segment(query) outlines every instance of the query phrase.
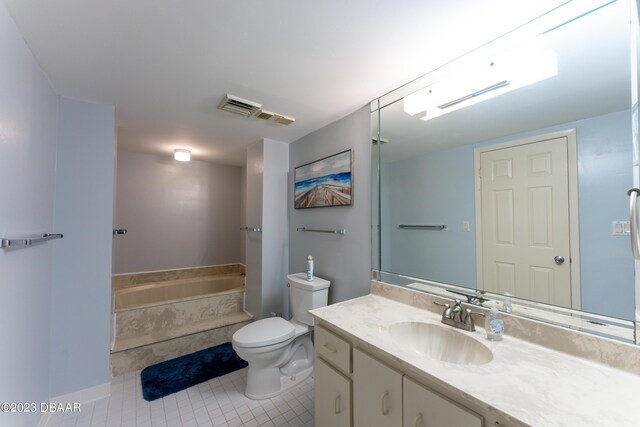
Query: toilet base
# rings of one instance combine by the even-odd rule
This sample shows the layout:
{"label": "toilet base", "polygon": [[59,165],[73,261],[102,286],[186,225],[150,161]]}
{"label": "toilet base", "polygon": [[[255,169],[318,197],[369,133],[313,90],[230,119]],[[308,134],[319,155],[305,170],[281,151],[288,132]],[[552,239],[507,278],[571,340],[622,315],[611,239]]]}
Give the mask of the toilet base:
{"label": "toilet base", "polygon": [[245,392],[245,394],[248,398],[256,400],[267,399],[276,396],[289,389],[301,383],[307,379],[313,372],[313,366],[311,366],[297,373],[290,375],[280,375],[280,389],[276,391],[264,394],[253,394],[247,389]]}
{"label": "toilet base", "polygon": [[245,394],[248,398],[256,400],[273,397],[300,383],[310,376],[313,371],[314,351],[310,333],[306,333],[298,337],[284,348],[274,350],[270,352],[262,352],[255,355],[250,355],[239,349],[238,353],[240,357],[245,359],[249,364]]}

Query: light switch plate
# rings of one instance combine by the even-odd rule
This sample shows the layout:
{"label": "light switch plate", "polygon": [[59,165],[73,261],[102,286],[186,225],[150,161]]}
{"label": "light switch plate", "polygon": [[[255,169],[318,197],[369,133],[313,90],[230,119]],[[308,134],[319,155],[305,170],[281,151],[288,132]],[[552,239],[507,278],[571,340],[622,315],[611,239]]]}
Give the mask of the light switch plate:
{"label": "light switch plate", "polygon": [[630,225],[629,221],[613,221],[612,224],[612,235],[617,236],[628,236],[630,233]]}

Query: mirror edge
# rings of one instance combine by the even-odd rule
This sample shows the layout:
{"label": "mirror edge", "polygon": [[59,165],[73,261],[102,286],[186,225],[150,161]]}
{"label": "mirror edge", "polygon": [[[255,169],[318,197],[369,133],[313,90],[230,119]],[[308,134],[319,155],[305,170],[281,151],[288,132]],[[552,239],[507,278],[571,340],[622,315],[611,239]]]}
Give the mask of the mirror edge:
{"label": "mirror edge", "polygon": [[[640,68],[640,12],[637,0],[630,0],[631,28],[631,74],[632,100],[631,104],[632,120],[632,131],[633,145],[632,149],[633,157],[633,185],[636,189],[640,187],[640,151],[639,121],[638,100],[640,97],[640,75],[638,71]],[[640,270],[640,261],[635,259],[635,317],[634,340],[635,344],[640,344],[640,278],[638,273]],[[629,221],[633,221],[632,217]]]}

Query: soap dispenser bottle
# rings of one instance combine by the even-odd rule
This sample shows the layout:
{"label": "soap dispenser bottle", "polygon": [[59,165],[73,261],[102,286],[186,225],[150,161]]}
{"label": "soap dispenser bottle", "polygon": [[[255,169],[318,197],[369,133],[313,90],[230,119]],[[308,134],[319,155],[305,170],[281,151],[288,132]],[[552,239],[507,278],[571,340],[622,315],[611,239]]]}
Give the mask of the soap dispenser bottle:
{"label": "soap dispenser bottle", "polygon": [[498,341],[502,340],[504,331],[504,321],[500,317],[496,301],[491,301],[489,304],[490,308],[490,312],[486,317],[485,327],[487,335],[487,340]]}
{"label": "soap dispenser bottle", "polygon": [[512,311],[512,304],[511,300],[512,294],[508,293],[504,293],[503,304],[503,311],[506,313],[511,313]]}

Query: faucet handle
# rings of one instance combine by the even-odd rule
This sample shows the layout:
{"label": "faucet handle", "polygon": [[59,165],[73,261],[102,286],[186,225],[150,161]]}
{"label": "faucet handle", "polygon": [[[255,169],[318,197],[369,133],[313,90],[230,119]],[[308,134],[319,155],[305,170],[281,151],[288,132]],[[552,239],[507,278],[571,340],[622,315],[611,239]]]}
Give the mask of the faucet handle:
{"label": "faucet handle", "polygon": [[445,307],[445,309],[442,314],[442,318],[445,319],[451,319],[452,317],[451,308],[450,304],[446,303],[442,303],[438,301],[433,301],[434,304],[440,306]]}

